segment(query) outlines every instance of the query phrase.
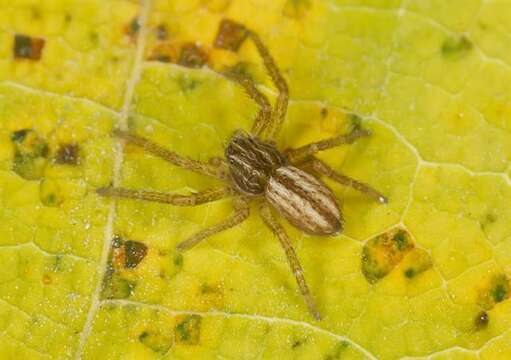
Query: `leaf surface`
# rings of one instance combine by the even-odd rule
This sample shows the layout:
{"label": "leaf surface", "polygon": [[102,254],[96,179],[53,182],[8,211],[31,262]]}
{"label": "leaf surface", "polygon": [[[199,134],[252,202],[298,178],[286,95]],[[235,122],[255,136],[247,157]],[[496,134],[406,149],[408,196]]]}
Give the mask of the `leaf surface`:
{"label": "leaf surface", "polygon": [[[221,358],[234,359],[395,359],[400,357],[443,359],[505,359],[511,357],[510,306],[511,247],[511,1],[306,0],[236,0],[58,1],[0,0],[0,358],[55,359]],[[220,21],[227,16],[260,33],[289,83],[291,99],[285,125],[277,140],[279,148],[295,147],[349,131],[355,121],[371,131],[373,136],[322,154],[321,158],[335,169],[374,186],[390,198],[389,205],[380,206],[360,193],[329,182],[342,204],[346,228],[341,236],[326,238],[307,236],[282,221],[293,242],[324,320],[311,320],[278,242],[264,226],[254,204],[250,218],[240,226],[213,237],[181,256],[175,250],[175,245],[197,231],[228,216],[233,211],[230,199],[190,208],[99,198],[94,189],[114,183],[124,187],[188,193],[215,186],[218,182],[178,168],[111,137],[112,128],[123,127],[183,155],[200,160],[221,156],[230,136],[236,129],[250,130],[257,108],[240,87],[214,72],[230,68],[250,76],[273,102],[277,95],[252,44],[245,42],[237,52],[216,49],[212,46]]]}

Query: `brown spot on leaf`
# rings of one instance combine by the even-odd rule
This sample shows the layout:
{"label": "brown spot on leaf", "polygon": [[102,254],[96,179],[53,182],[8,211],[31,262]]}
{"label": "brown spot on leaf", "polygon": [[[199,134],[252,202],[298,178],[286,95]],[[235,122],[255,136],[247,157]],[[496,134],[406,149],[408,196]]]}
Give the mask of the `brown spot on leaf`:
{"label": "brown spot on leaf", "polygon": [[328,113],[328,109],[326,107],[322,107],[320,113],[321,118],[323,118],[323,119],[327,117],[329,112]]}
{"label": "brown spot on leaf", "polygon": [[293,350],[305,344],[308,340],[307,336],[302,338],[296,339],[292,341],[291,347]]}
{"label": "brown spot on leaf", "polygon": [[147,253],[147,246],[140,242],[129,240],[124,243],[125,251],[125,268],[135,268],[143,259]]}
{"label": "brown spot on leaf", "polygon": [[199,343],[200,339],[201,322],[202,320],[201,316],[197,315],[188,315],[184,316],[177,316],[177,323],[175,329],[175,339],[176,343],[180,344],[191,345],[196,345]]}
{"label": "brown spot on leaf", "polygon": [[177,63],[182,66],[193,68],[199,68],[203,66],[207,63],[208,58],[208,54],[198,45],[194,43],[185,43],[181,48]]}
{"label": "brown spot on leaf", "polygon": [[148,61],[157,61],[167,63],[172,62],[176,62],[178,57],[179,50],[176,44],[168,42],[162,42],[154,47],[151,51],[150,55],[148,57]]}
{"label": "brown spot on leaf", "polygon": [[52,280],[50,276],[48,274],[44,274],[42,278],[42,281],[44,285],[48,285],[51,284]]}
{"label": "brown spot on leaf", "polygon": [[112,241],[109,261],[113,271],[124,269],[134,269],[142,261],[147,254],[148,249],[146,245],[140,242],[132,240],[123,240],[121,236],[116,235]]}
{"label": "brown spot on leaf", "polygon": [[474,325],[476,330],[481,330],[487,327],[487,326],[489,322],[489,315],[486,311],[482,311],[478,313],[474,319]]}
{"label": "brown spot on leaf", "polygon": [[168,33],[167,28],[165,24],[160,24],[155,28],[155,32],[157,39],[162,40],[166,40],[168,37]]}
{"label": "brown spot on leaf", "polygon": [[79,149],[80,149],[78,144],[61,144],[58,149],[55,158],[55,162],[58,164],[74,165],[78,165],[79,161]]}
{"label": "brown spot on leaf", "polygon": [[16,143],[22,143],[24,140],[28,132],[32,130],[29,129],[23,129],[15,131],[11,134],[11,140]]}
{"label": "brown spot on leaf", "polygon": [[499,274],[494,274],[480,290],[479,292],[478,303],[483,309],[488,310],[494,307],[498,303],[502,302],[510,297],[510,281],[506,274],[501,273]]}
{"label": "brown spot on leaf", "polygon": [[214,43],[214,46],[217,48],[225,49],[233,51],[237,51],[248,35],[248,31],[243,25],[228,19],[223,19],[220,24]]}
{"label": "brown spot on leaf", "polygon": [[16,34],[14,40],[14,44],[13,51],[15,59],[27,59],[36,61],[41,59],[43,49],[45,44],[45,40],[41,38],[31,37],[24,35],[20,34]]}
{"label": "brown spot on leaf", "polygon": [[110,299],[122,299],[130,297],[134,290],[137,284],[137,275],[131,269],[136,267],[145,256],[147,252],[147,248],[144,244],[130,240],[124,241],[121,236],[116,235],[112,240],[112,244],[108,260],[107,267],[103,282],[103,286],[102,297]]}
{"label": "brown spot on leaf", "polygon": [[362,253],[362,272],[368,282],[374,284],[387,275],[403,258],[414,246],[408,233],[403,229],[396,229],[377,236],[369,240],[364,246]]}

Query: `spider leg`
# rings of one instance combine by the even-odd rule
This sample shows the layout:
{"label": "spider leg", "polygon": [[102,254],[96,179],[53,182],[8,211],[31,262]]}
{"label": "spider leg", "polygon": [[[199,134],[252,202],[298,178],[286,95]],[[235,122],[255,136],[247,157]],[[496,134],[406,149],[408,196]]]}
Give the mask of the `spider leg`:
{"label": "spider leg", "polygon": [[247,37],[251,39],[255,45],[258,52],[262,59],[267,72],[271,78],[278,91],[278,96],[272,112],[269,111],[269,104],[266,99],[262,100],[263,96],[257,89],[251,80],[247,79],[242,82],[235,78],[245,89],[249,95],[261,106],[261,110],[252,129],[254,135],[261,135],[264,131],[269,140],[273,139],[278,133],[286,114],[289,97],[289,93],[288,86],[273,58],[267,48],[262,41],[258,34],[247,28],[243,25],[228,19],[224,19],[220,24],[219,31],[215,40],[215,46],[221,48],[228,49],[236,51]]}
{"label": "spider leg", "polygon": [[272,109],[269,101],[265,95],[258,90],[253,81],[249,78],[240,75],[233,72],[224,72],[223,75],[227,77],[227,78],[236,82],[243,87],[248,96],[256,102],[260,109],[256,117],[253,125],[251,131],[252,134],[259,136],[261,133],[264,127],[271,119],[272,113]]}
{"label": "spider leg", "polygon": [[370,131],[357,127],[349,133],[337,136],[309,144],[293,149],[286,150],[286,154],[291,163],[299,163],[306,160],[311,156],[318,152],[333,148],[345,144],[350,144],[359,138],[366,136],[370,136]]}
{"label": "spider leg", "polygon": [[321,316],[310,293],[310,292],[303,274],[303,270],[300,264],[299,260],[287,234],[284,229],[274,217],[268,204],[263,202],[260,209],[260,214],[265,224],[275,234],[284,250],[288,260],[288,262],[295,277],[301,293],[312,316],[317,320],[321,320]]}
{"label": "spider leg", "polygon": [[272,114],[270,122],[267,123],[267,129],[262,129],[267,131],[267,138],[271,140],[278,134],[286,115],[289,99],[289,91],[287,83],[283,76],[281,74],[279,69],[269,51],[260,38],[258,34],[250,30],[249,29],[248,35],[254,43],[259,53],[262,58],[267,71],[278,91],[278,95]]}
{"label": "spider leg", "polygon": [[246,220],[249,215],[249,208],[248,201],[244,198],[239,197],[234,199],[234,203],[235,211],[233,215],[221,222],[200,231],[191,237],[179,243],[176,247],[178,251],[185,251],[193,247],[205,239],[211,236],[236,226]]}
{"label": "spider leg", "polygon": [[231,190],[227,188],[215,188],[188,195],[184,195],[142,190],[110,187],[106,187],[102,188],[98,188],[96,191],[99,195],[106,197],[110,197],[130,199],[140,200],[163,203],[179,206],[193,206],[219,200],[231,194]]}
{"label": "spider leg", "polygon": [[205,175],[219,179],[225,180],[225,171],[217,166],[186,158],[181,156],[176,153],[166,149],[157,144],[146,139],[119,129],[114,129],[113,134],[129,143],[140,147],[152,154],[157,156],[177,166]]}
{"label": "spider leg", "polygon": [[317,172],[319,174],[327,177],[340,184],[351,187],[373,198],[378,202],[382,204],[388,204],[388,199],[382,194],[375,189],[368,185],[352,178],[339,172],[334,171],[332,168],[322,161],[314,157],[305,165],[310,165],[313,171]]}

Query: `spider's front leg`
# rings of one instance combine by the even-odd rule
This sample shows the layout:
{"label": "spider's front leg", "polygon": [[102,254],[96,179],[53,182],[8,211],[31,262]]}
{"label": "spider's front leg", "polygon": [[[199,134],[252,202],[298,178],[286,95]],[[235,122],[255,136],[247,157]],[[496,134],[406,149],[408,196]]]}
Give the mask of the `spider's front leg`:
{"label": "spider's front leg", "polygon": [[270,206],[265,202],[263,202],[260,209],[260,214],[265,224],[275,234],[283,248],[294,276],[299,287],[300,291],[311,314],[317,321],[321,320],[321,316],[311,295],[303,273],[303,269],[300,264],[299,260],[287,234],[284,229],[274,217],[271,212]]}
{"label": "spider's front leg", "polygon": [[266,69],[274,84],[278,91],[277,99],[273,111],[269,112],[269,103],[265,96],[258,90],[253,82],[249,78],[234,79],[243,86],[250,97],[258,103],[261,109],[257,117],[252,130],[253,135],[259,136],[265,133],[266,137],[271,140],[277,135],[285,118],[286,113],[289,100],[289,91],[287,83],[280,71],[269,51],[257,33],[247,28],[241,24],[225,18],[220,24],[219,29],[214,43],[214,47],[237,51],[247,37],[251,39],[255,45],[258,52],[262,59]]}
{"label": "spider's front leg", "polygon": [[232,193],[232,190],[228,188],[215,188],[188,195],[184,195],[143,190],[122,188],[120,187],[104,187],[102,188],[98,188],[96,191],[100,196],[139,200],[170,204],[176,206],[193,206],[215,201],[226,197]]}
{"label": "spider's front leg", "polygon": [[251,131],[251,133],[255,135],[259,135],[267,124],[271,119],[272,113],[272,109],[269,101],[265,95],[258,90],[254,82],[250,79],[241,75],[237,74],[233,72],[226,72],[222,74],[227,77],[227,78],[236,82],[242,86],[249,97],[253,99],[259,107],[260,109],[254,121]]}
{"label": "spider's front leg", "polygon": [[174,152],[164,148],[153,142],[141,137],[115,128],[113,135],[122,139],[129,143],[140,147],[152,154],[159,157],[168,162],[182,168],[204,175],[222,180],[226,180],[225,170],[221,163],[206,163],[181,156]]}

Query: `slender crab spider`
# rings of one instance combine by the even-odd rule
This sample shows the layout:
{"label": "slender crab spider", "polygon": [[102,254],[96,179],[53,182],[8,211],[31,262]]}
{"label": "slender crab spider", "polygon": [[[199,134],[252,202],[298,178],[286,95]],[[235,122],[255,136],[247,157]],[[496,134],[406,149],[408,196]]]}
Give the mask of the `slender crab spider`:
{"label": "slender crab spider", "polygon": [[[215,43],[216,47],[236,49],[246,37],[252,40],[261,56],[267,71],[278,91],[278,96],[274,108],[250,79],[233,73],[223,74],[228,78],[238,83],[259,106],[259,110],[250,133],[235,131],[225,150],[225,159],[216,158],[206,163],[186,158],[145,139],[121,130],[115,130],[114,135],[155,155],[177,166],[223,181],[224,186],[186,195],[114,187],[98,188],[97,193],[102,196],[159,202],[179,206],[194,206],[228,197],[232,198],[235,211],[232,216],[195,234],[177,245],[177,251],[189,250],[205,239],[242,223],[249,215],[249,201],[254,198],[261,198],[260,215],[264,223],[275,235],[282,246],[301,293],[312,316],[319,321],[321,317],[305,280],[302,268],[288,236],[273,214],[272,208],[297,228],[311,235],[330,236],[342,232],[343,219],[337,202],[331,190],[320,180],[308,172],[328,177],[334,181],[353,188],[374,198],[380,203],[386,203],[387,199],[377,191],[367,185],[335,171],[314,156],[317,152],[352,143],[359,138],[371,135],[367,130],[356,127],[349,133],[284,151],[278,150],[272,139],[278,134],[285,117],[288,103],[288,86],[268,50],[256,33],[233,21],[223,19]],[[226,32],[241,34],[234,47],[223,36]]]}

